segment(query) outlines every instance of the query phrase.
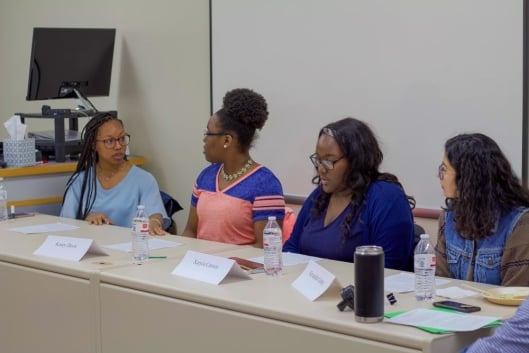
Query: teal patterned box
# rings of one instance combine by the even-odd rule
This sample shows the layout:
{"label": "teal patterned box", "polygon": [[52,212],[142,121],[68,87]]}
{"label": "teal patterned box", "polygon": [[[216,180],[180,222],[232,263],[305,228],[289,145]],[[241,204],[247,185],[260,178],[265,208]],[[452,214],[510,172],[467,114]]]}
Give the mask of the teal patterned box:
{"label": "teal patterned box", "polygon": [[35,165],[35,138],[26,138],[28,139],[21,140],[3,139],[3,153],[4,161],[6,162],[8,167],[15,167],[30,166]]}

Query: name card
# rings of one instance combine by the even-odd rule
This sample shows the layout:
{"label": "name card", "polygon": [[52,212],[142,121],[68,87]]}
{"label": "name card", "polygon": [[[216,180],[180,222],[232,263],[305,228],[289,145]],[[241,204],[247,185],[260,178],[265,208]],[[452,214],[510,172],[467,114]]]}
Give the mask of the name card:
{"label": "name card", "polygon": [[323,294],[331,285],[336,277],[333,274],[313,261],[309,261],[309,262],[302,274],[292,283],[292,286],[310,300],[313,301]]}
{"label": "name card", "polygon": [[68,260],[79,261],[88,253],[99,255],[108,255],[97,245],[93,239],[68,237],[52,235],[49,235],[42,244],[33,254],[43,256]]}
{"label": "name card", "polygon": [[245,271],[241,269],[237,263],[232,259],[206,254],[188,250],[181,261],[172,272],[172,274],[196,280],[218,285],[227,275],[232,275],[244,278],[251,278]]}

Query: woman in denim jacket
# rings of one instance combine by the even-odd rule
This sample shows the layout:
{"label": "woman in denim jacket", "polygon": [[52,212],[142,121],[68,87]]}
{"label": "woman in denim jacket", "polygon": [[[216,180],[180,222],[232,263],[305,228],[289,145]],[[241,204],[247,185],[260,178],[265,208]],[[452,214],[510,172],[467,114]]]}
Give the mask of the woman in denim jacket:
{"label": "woman in denim jacket", "polygon": [[442,163],[439,167],[438,174],[446,201],[446,205],[439,221],[439,233],[436,247],[437,259],[436,275],[440,276],[498,285],[529,286],[529,212],[529,191],[521,185],[519,180],[514,174],[508,161],[496,143],[490,138],[480,133],[458,135],[445,142],[445,152]]}

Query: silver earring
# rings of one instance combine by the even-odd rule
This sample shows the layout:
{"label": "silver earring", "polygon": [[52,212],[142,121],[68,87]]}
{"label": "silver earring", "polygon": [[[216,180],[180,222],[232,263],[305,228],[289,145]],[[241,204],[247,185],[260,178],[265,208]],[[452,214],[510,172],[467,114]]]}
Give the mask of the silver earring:
{"label": "silver earring", "polygon": [[226,144],[223,145],[224,149],[225,149],[229,146]]}

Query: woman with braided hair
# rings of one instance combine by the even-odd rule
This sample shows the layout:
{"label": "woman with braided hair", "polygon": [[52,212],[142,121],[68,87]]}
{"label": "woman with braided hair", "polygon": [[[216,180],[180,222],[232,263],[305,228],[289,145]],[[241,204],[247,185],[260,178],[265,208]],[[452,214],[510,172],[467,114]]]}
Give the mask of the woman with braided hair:
{"label": "woman with braided hair", "polygon": [[91,224],[99,225],[104,224],[112,224],[125,227],[130,227],[138,204],[144,205],[149,218],[149,230],[152,235],[166,235],[164,229],[170,225],[170,219],[167,217],[156,180],[150,173],[134,165],[127,160],[125,152],[131,136],[126,132],[122,121],[110,113],[99,113],[88,121],[81,134],[82,149],[76,169],[67,183],[60,216],[65,217],[85,220]]}
{"label": "woman with braided hair", "polygon": [[436,247],[437,257],[436,275],[440,276],[505,286],[529,286],[529,191],[523,186],[513,172],[509,162],[493,139],[480,133],[454,135],[445,144],[443,160],[438,170],[438,175],[445,198],[446,205],[440,218],[438,238]]}
{"label": "woman with braided hair", "polygon": [[183,235],[203,239],[235,244],[251,244],[257,247],[263,247],[262,233],[269,216],[275,216],[281,224],[285,213],[285,204],[281,184],[275,175],[267,168],[252,159],[249,152],[256,135],[256,131],[263,127],[268,117],[267,103],[261,95],[249,89],[234,89],[225,94],[222,108],[209,118],[203,140],[205,159],[212,164],[207,167],[199,174],[192,192],[191,205],[187,223]]}

